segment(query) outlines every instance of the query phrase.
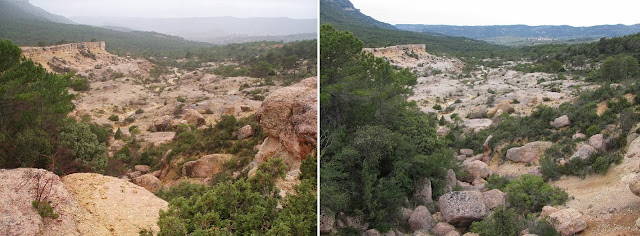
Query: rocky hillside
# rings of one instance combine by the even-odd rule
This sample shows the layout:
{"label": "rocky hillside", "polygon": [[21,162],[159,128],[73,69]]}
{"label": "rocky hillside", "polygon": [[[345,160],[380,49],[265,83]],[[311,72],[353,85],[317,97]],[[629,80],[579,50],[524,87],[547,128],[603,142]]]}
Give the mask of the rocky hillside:
{"label": "rocky hillside", "polygon": [[[158,232],[157,222],[159,217],[159,211],[167,208],[168,203],[141,187],[121,179],[95,174],[72,174],[62,178],[50,172],[39,169],[20,168],[9,170],[0,170],[0,198],[3,203],[0,207],[0,234],[5,235],[137,235],[141,232]],[[38,212],[32,205],[35,200],[50,206],[52,215],[47,215],[46,211]]]}

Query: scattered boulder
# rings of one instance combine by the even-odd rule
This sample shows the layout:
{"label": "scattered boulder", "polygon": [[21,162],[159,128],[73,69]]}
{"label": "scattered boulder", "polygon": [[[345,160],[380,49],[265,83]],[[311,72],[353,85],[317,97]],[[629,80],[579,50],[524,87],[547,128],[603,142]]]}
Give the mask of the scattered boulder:
{"label": "scattered boulder", "polygon": [[473,119],[486,118],[487,116],[487,106],[485,105],[479,105],[481,106],[477,106],[472,109],[471,113],[469,113],[468,118]]}
{"label": "scattered boulder", "polygon": [[481,220],[487,215],[487,213],[483,194],[477,191],[454,191],[443,195],[438,199],[439,207],[443,220],[448,223],[459,226],[468,226],[471,222]]}
{"label": "scattered boulder", "polygon": [[169,115],[165,115],[158,119],[155,119],[153,122],[154,128],[155,126],[155,131],[159,132],[170,131],[172,128],[174,123],[170,116]]}
{"label": "scattered boulder", "polygon": [[444,126],[440,126],[438,129],[436,134],[441,137],[446,135],[451,131],[449,127]]}
{"label": "scattered boulder", "polygon": [[510,103],[510,100],[502,100],[493,108],[487,111],[487,117],[492,118],[495,116],[499,116],[500,114],[507,113],[512,113],[516,111]]}
{"label": "scattered boulder", "polygon": [[431,182],[428,178],[424,178],[423,180],[416,190],[413,196],[418,202],[420,204],[430,205],[433,202],[432,197],[432,187]]}
{"label": "scattered boulder", "polygon": [[432,218],[431,214],[428,209],[424,206],[420,205],[412,212],[410,217],[408,221],[410,228],[413,231],[424,230],[431,230],[436,224],[435,220]]}
{"label": "scattered boulder", "polygon": [[365,222],[364,221],[361,217],[349,216],[341,212],[338,215],[337,227],[341,229],[348,228],[352,228],[358,230],[364,231],[368,229],[369,224]]}
{"label": "scattered boulder", "polygon": [[446,173],[445,180],[446,184],[445,189],[445,193],[452,192],[457,183],[456,175],[455,173],[452,169],[448,169]]}
{"label": "scattered boulder", "polygon": [[319,230],[320,228],[320,233],[329,233],[333,231],[334,230],[335,220],[335,215],[333,214],[328,214],[326,210],[321,209],[320,212],[320,225]]}
{"label": "scattered boulder", "polygon": [[431,236],[431,235],[428,230],[420,230],[413,232],[413,234],[411,235],[416,236]]}
{"label": "scattered boulder", "polygon": [[553,121],[552,126],[557,129],[560,128],[565,127],[570,125],[571,123],[568,116],[567,115],[563,115],[563,116],[557,118]]}
{"label": "scattered boulder", "polygon": [[205,119],[204,116],[197,111],[193,109],[187,109],[184,116],[183,115],[183,120],[186,120],[188,124],[193,124],[197,126],[203,125],[205,123]]}
{"label": "scattered boulder", "polygon": [[409,219],[413,211],[412,210],[408,208],[403,207],[402,206],[401,211],[402,222],[407,222]]}
{"label": "scattered boulder", "polygon": [[184,163],[182,171],[182,175],[192,178],[203,178],[210,177],[222,171],[223,165],[225,162],[233,158],[233,155],[227,154],[211,154],[203,157],[195,161],[191,161]]}
{"label": "scattered boulder", "polygon": [[127,176],[129,179],[133,179],[143,175],[142,172],[138,171],[133,171],[135,172],[130,172],[126,174],[126,178]]}
{"label": "scattered boulder", "polygon": [[452,231],[456,231],[457,232],[454,226],[450,224],[444,222],[440,222],[436,224],[432,231],[437,236],[445,236]]}
{"label": "scattered boulder", "polygon": [[150,166],[146,165],[135,165],[134,168],[135,171],[139,171],[143,174],[145,174],[149,173],[151,169]]}
{"label": "scattered boulder", "polygon": [[575,209],[569,208],[565,209],[559,210],[549,215],[549,219],[548,217],[547,220],[554,228],[564,236],[570,236],[582,231],[587,228],[587,223],[583,217],[582,213]]}
{"label": "scattered boulder", "polygon": [[146,174],[133,179],[132,178],[132,182],[137,185],[143,187],[154,194],[157,191],[161,188],[161,184],[159,179],[155,176],[151,174]]}
{"label": "scattered boulder", "polygon": [[250,111],[252,110],[250,106],[248,105],[241,105],[240,107],[241,111],[246,112]]}
{"label": "scattered boulder", "polygon": [[587,144],[583,144],[570,158],[570,159],[579,158],[583,160],[587,160],[588,159],[593,155],[597,153],[597,150],[589,145]]}
{"label": "scattered boulder", "polygon": [[502,205],[506,205],[507,194],[506,194],[501,191],[497,189],[492,189],[494,190],[487,191],[482,193],[487,212],[491,211],[497,207]]}
{"label": "scattered boulder", "polygon": [[382,235],[378,230],[374,229],[370,229],[366,231],[361,235],[364,236],[382,236]]}
{"label": "scattered boulder", "polygon": [[448,232],[445,236],[460,236],[460,233],[456,231],[452,231]]}
{"label": "scattered boulder", "polygon": [[588,144],[592,147],[596,149],[597,151],[602,152],[606,151],[606,143],[603,134],[597,134],[592,136],[591,136],[588,141]]}
{"label": "scattered boulder", "polygon": [[237,131],[237,139],[243,139],[251,137],[254,135],[252,126],[250,125],[245,125]]}
{"label": "scattered boulder", "polygon": [[469,157],[473,156],[474,152],[472,149],[460,149],[460,154]]}
{"label": "scattered boulder", "polygon": [[572,138],[573,140],[580,139],[586,139],[587,135],[586,137],[586,134],[581,133],[577,133],[573,135]]}
{"label": "scattered boulder", "polygon": [[638,175],[633,178],[629,184],[629,188],[633,194],[640,197],[640,175]]}
{"label": "scattered boulder", "polygon": [[468,175],[467,177],[469,181],[472,181],[479,178],[486,178],[491,174],[491,170],[489,169],[487,164],[479,160],[475,160],[467,163],[462,163],[462,168]]}
{"label": "scattered boulder", "polygon": [[516,147],[512,148],[507,151],[506,158],[510,160],[515,162],[526,163],[538,163],[541,156],[544,154],[545,150],[552,146],[553,144],[552,142],[540,141],[528,143],[521,147]]}

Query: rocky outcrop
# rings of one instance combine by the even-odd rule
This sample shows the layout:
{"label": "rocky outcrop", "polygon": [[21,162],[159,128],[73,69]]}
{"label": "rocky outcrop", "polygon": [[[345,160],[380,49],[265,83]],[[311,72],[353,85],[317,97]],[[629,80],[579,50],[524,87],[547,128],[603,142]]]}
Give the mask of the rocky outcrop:
{"label": "rocky outcrop", "polygon": [[484,198],[482,193],[477,191],[455,191],[442,195],[439,199],[439,208],[444,221],[450,224],[461,226],[467,226],[474,221],[482,220],[487,214]]}
{"label": "rocky outcrop", "polygon": [[563,115],[563,116],[557,118],[552,122],[552,126],[555,128],[560,128],[565,127],[570,125],[571,123],[567,115]]}
{"label": "rocky outcrop", "polygon": [[587,144],[583,144],[570,158],[570,159],[579,158],[583,160],[587,160],[588,159],[593,155],[597,153],[597,150],[589,145]]}
{"label": "rocky outcrop", "polygon": [[473,156],[474,152],[472,149],[460,149],[460,154],[469,157]]}
{"label": "rocky outcrop", "polygon": [[167,202],[157,197],[152,193],[141,187],[117,178],[90,173],[80,173],[65,176],[62,180],[67,191],[72,194],[78,203],[94,216],[97,222],[108,229],[114,235],[138,235],[141,230],[146,230],[157,233],[160,229],[157,225],[160,210],[166,210],[168,206]]}
{"label": "rocky outcrop", "polygon": [[408,221],[409,226],[412,231],[425,230],[431,230],[436,224],[436,223],[428,209],[424,206],[421,205],[416,208],[411,214]]}
{"label": "rocky outcrop", "polygon": [[[0,235],[16,236],[21,235],[41,235],[42,231],[49,235],[110,235],[109,230],[77,202],[73,195],[68,192],[60,178],[51,172],[40,169],[21,168],[9,170],[0,170],[0,216]],[[44,193],[42,200],[48,202],[53,208],[53,212],[59,216],[54,220],[50,218],[43,219],[32,206],[32,201],[36,199],[36,192]],[[42,187],[38,188],[38,181]]]}
{"label": "rocky outcrop", "polygon": [[224,163],[233,158],[233,155],[229,154],[211,154],[213,155],[202,156],[199,160],[186,162],[183,166],[182,171],[182,175],[192,178],[205,178],[210,177],[222,171]]}
{"label": "rocky outcrop", "polygon": [[307,154],[312,154],[317,142],[317,77],[311,77],[289,87],[282,88],[271,93],[264,101],[256,114],[256,118],[259,124],[268,136],[263,143],[254,161],[260,163],[275,155],[282,157],[289,169],[298,169],[302,159],[306,158]]}
{"label": "rocky outcrop", "polygon": [[145,174],[149,173],[151,169],[150,166],[146,165],[135,165],[134,168],[135,171],[139,171],[143,174]]}
{"label": "rocky outcrop", "polygon": [[528,143],[521,147],[516,147],[512,148],[507,151],[506,158],[510,160],[515,162],[528,163],[538,163],[540,158],[545,151],[554,144],[551,142],[539,141],[535,142]]}
{"label": "rocky outcrop", "polygon": [[[39,169],[20,168],[9,170],[0,170],[0,235],[138,235],[141,230],[148,230],[155,233],[159,231],[157,224],[160,209],[166,209],[168,204],[145,189],[123,180],[97,174],[74,174],[66,176],[62,179],[50,172]],[[36,192],[44,192],[42,200],[49,203],[58,217],[54,219],[49,218],[43,219],[34,209],[31,202],[36,199]]]}
{"label": "rocky outcrop", "polygon": [[511,107],[510,101],[511,102],[510,100],[502,100],[493,108],[488,110],[487,113],[487,117],[492,118],[495,116],[498,116],[504,113],[511,113],[515,112],[515,110],[512,105]]}
{"label": "rocky outcrop", "polygon": [[361,217],[355,216],[348,216],[342,212],[338,214],[337,219],[336,226],[341,229],[350,228],[363,231],[368,229],[369,225],[369,224],[364,221]]}

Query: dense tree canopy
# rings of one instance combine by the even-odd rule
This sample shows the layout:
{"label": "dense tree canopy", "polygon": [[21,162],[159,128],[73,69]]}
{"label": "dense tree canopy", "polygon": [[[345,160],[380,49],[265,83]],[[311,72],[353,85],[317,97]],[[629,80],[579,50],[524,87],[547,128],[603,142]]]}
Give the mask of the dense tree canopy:
{"label": "dense tree canopy", "polygon": [[407,98],[411,91],[410,87],[416,83],[416,77],[406,70],[397,71],[386,61],[361,51],[363,43],[348,32],[339,32],[329,25],[322,25],[321,30],[321,152],[321,184],[322,208],[328,211],[339,212],[362,216],[375,227],[381,229],[390,226],[405,198],[411,194],[417,183],[427,176],[432,182],[438,194],[443,187],[443,177],[447,169],[455,166],[452,155],[444,150],[444,144],[435,137],[435,119],[419,111],[413,103],[407,102]]}

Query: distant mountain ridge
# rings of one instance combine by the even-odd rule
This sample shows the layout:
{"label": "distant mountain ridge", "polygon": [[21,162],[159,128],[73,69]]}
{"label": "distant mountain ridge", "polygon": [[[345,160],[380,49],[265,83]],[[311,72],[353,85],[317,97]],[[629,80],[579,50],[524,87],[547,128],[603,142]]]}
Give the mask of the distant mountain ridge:
{"label": "distant mountain ridge", "polygon": [[483,39],[503,37],[540,38],[545,38],[565,40],[573,39],[586,38],[618,37],[633,34],[640,32],[640,24],[630,25],[601,25],[585,27],[577,27],[565,25],[546,25],[538,26],[516,25],[469,26],[441,25],[405,24],[399,24],[395,27],[404,30],[427,33],[437,33],[452,36],[464,37],[483,40]]}
{"label": "distant mountain ridge", "polygon": [[73,20],[79,23],[84,24],[102,27],[107,26],[112,29],[129,29],[141,31],[151,31],[178,36],[191,40],[215,43],[235,38],[239,41],[245,40],[256,39],[281,38],[286,39],[285,35],[298,35],[294,38],[300,38],[300,35],[313,35],[303,39],[314,39],[317,32],[317,19],[294,19],[281,17],[277,18],[267,18],[263,17],[249,18],[223,17],[167,18],[149,18],[127,17],[72,17]]}
{"label": "distant mountain ridge", "polygon": [[390,24],[379,21],[369,16],[363,14],[348,0],[320,0],[320,18],[321,24],[330,24],[336,29],[349,31],[365,43],[365,47],[380,47],[405,44],[425,44],[427,52],[434,53],[486,52],[504,47],[478,40],[466,38],[448,36],[441,34],[430,33],[428,34],[401,30]]}
{"label": "distant mountain ridge", "polygon": [[[4,6],[0,7],[0,15],[4,18],[10,17],[16,19],[40,19],[40,20],[53,22],[65,24],[76,24],[71,20],[59,15],[53,14],[48,12],[43,9],[33,5],[27,0],[0,0],[0,2],[5,2],[5,4],[10,4],[10,6]],[[19,11],[15,11],[16,8],[21,10]]]}

